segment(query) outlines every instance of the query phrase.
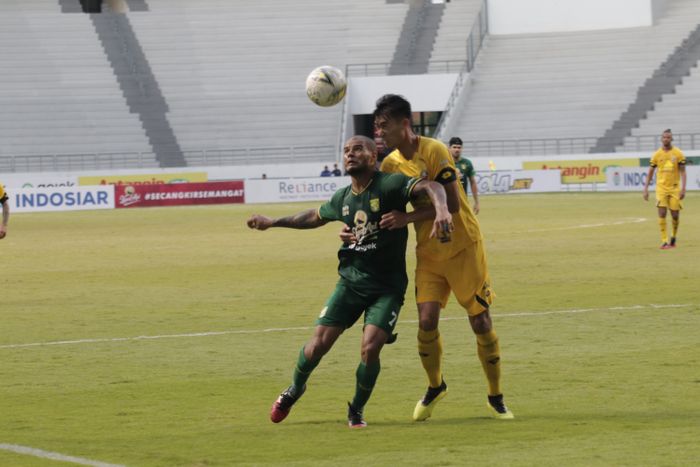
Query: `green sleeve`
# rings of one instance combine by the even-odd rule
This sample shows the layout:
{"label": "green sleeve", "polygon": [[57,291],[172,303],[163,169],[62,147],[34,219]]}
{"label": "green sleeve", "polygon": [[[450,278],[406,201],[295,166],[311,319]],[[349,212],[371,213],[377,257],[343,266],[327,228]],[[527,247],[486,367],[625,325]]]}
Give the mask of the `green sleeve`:
{"label": "green sleeve", "polygon": [[466,177],[471,178],[475,176],[476,174],[472,162],[467,159],[466,161],[465,159],[466,171]]}
{"label": "green sleeve", "polygon": [[412,178],[399,173],[389,175],[384,179],[382,187],[386,197],[391,201],[390,209],[400,209],[405,207],[405,206],[413,197],[412,193],[417,183],[422,179],[418,177]]}
{"label": "green sleeve", "polygon": [[344,197],[345,187],[335,192],[330,200],[319,207],[318,211],[318,215],[322,220],[331,221],[341,220],[342,201]]}

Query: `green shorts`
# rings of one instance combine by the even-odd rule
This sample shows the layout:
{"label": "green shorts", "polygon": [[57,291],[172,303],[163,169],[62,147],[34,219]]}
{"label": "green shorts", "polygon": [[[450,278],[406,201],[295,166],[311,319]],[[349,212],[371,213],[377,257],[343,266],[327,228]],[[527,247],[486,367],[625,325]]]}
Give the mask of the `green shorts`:
{"label": "green shorts", "polygon": [[364,325],[371,324],[383,329],[391,336],[395,327],[405,295],[394,292],[363,294],[352,289],[342,280],[337,283],[336,288],[327,301],[325,306],[315,324],[346,329],[352,326],[364,312]]}

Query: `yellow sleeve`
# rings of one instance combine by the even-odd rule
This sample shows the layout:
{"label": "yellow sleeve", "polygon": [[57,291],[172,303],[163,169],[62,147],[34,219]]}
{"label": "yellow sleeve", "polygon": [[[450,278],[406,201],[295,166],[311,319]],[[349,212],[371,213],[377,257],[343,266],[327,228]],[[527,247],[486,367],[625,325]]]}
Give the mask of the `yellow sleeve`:
{"label": "yellow sleeve", "polygon": [[658,159],[659,153],[658,151],[654,153],[650,161],[650,166],[656,168],[658,165]]}
{"label": "yellow sleeve", "polygon": [[391,154],[390,154],[385,157],[381,163],[380,167],[380,171],[386,173],[392,173],[396,172],[395,167],[395,165],[391,156]]}
{"label": "yellow sleeve", "polygon": [[6,194],[6,193],[2,184],[0,184],[0,199],[4,198]]}
{"label": "yellow sleeve", "polygon": [[686,159],[684,154],[679,148],[678,150],[678,158],[679,156],[678,164],[681,165],[685,165],[686,163]]}
{"label": "yellow sleeve", "polygon": [[445,184],[450,182],[456,180],[456,167],[454,161],[445,145],[438,141],[435,141],[430,152],[428,172],[429,178],[431,180],[437,181],[442,184]]}

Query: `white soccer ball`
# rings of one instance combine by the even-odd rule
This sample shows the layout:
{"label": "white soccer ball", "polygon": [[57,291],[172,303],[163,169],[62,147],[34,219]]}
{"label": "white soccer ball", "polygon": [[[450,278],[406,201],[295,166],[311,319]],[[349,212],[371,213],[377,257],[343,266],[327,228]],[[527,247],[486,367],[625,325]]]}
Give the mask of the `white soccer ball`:
{"label": "white soccer ball", "polygon": [[312,71],[308,76],[306,80],[306,91],[310,100],[319,106],[326,107],[332,106],[340,102],[344,97],[346,93],[347,83],[344,74],[337,68],[330,66],[320,66]]}

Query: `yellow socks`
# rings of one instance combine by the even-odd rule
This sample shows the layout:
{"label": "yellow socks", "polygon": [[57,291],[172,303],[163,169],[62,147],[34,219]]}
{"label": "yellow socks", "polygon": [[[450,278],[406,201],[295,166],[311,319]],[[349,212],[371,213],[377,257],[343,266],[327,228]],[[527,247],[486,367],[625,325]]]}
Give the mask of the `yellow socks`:
{"label": "yellow socks", "polygon": [[672,237],[676,237],[677,235],[678,228],[679,224],[679,218],[672,218]]}
{"label": "yellow socks", "polygon": [[441,365],[442,353],[442,340],[438,329],[430,331],[426,331],[419,329],[418,334],[418,349],[422,364],[428,377],[430,387],[437,387],[441,385],[442,379]]}
{"label": "yellow socks", "polygon": [[497,334],[492,330],[484,334],[476,334],[478,355],[488,382],[490,396],[502,394],[500,386],[500,376],[501,372],[500,359],[500,349]]}
{"label": "yellow socks", "polygon": [[664,217],[659,217],[658,220],[659,226],[661,233],[662,243],[668,243],[667,228],[666,218]]}

